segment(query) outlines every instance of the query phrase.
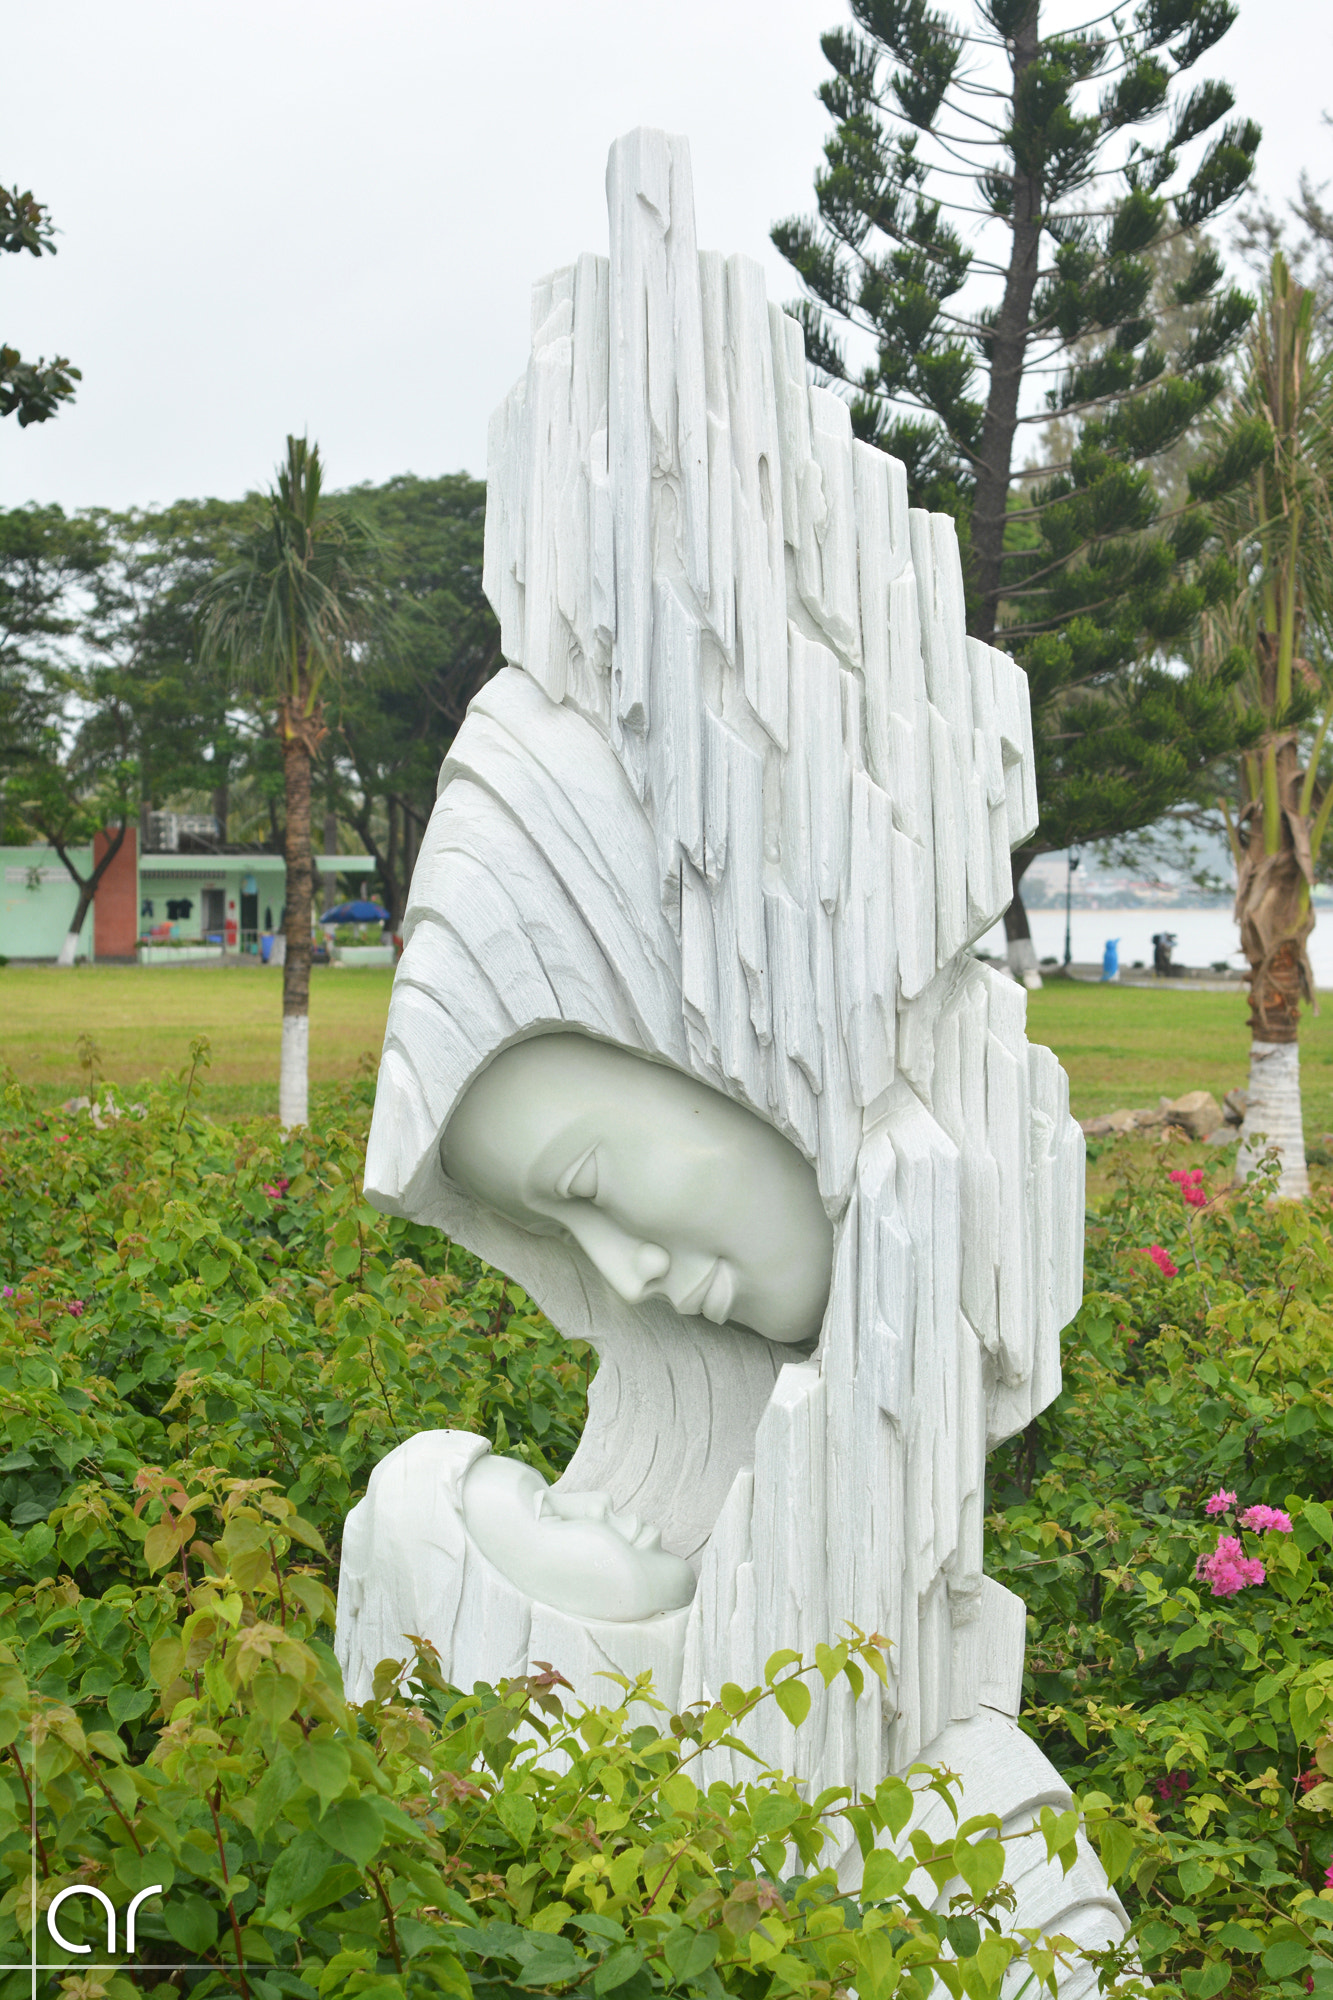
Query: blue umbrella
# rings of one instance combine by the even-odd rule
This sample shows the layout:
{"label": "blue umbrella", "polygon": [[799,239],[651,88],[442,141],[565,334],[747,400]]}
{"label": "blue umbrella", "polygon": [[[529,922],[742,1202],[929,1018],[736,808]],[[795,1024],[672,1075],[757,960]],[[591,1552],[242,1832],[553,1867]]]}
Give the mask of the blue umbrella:
{"label": "blue umbrella", "polygon": [[320,921],[325,924],[388,922],[391,916],[388,910],[374,903],[364,900],[343,902],[322,914]]}

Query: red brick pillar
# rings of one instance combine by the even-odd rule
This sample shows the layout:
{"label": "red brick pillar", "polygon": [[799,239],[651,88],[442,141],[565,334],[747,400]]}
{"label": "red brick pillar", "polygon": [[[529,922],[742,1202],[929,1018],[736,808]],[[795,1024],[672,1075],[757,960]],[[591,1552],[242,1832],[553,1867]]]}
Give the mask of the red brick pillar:
{"label": "red brick pillar", "polygon": [[[137,827],[130,826],[114,859],[100,881],[94,900],[94,958],[134,958],[139,929],[138,908]],[[93,851],[94,866],[100,863],[113,837],[103,830],[94,836]]]}

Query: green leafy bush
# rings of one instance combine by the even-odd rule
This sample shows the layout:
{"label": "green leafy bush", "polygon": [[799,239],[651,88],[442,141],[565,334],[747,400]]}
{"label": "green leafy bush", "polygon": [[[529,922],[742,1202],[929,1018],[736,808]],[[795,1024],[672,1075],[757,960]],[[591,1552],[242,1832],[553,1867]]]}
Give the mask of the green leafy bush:
{"label": "green leafy bush", "polygon": [[[810,1662],[775,1654],[765,1683],[672,1717],[644,1684],[619,1683],[600,1704],[576,1700],[553,1673],[468,1693],[445,1688],[426,1648],[405,1687],[391,1668],[363,1706],[348,1707],[330,1646],[338,1530],[377,1458],[413,1430],[440,1424],[476,1429],[553,1477],[568,1459],[585,1416],[589,1355],[558,1338],[523,1293],[438,1236],[376,1214],[359,1194],[368,1090],[348,1091],[331,1131],[280,1141],[271,1124],[215,1125],[198,1108],[204,1043],[178,1083],[130,1106],[98,1084],[96,1047],[84,1040],[84,1108],[45,1120],[11,1087],[0,1161],[5,1284],[0,1319],[0,1961],[67,1964],[70,2000],[230,1990],[251,1999],[534,1993],[703,1996],[862,1995],[993,1994],[1019,1952],[1033,1987],[1056,1966],[1054,1947],[1010,1929],[999,1822],[976,1818],[939,1843],[917,1831],[901,1859],[875,1840],[904,1831],[916,1790],[949,1787],[929,1770],[887,1780],[872,1797],[802,1799],[792,1781],[756,1766],[753,1784],[704,1783],[699,1763],[709,1744],[734,1742],[758,1702],[776,1700],[797,1724],[810,1707],[807,1679],[883,1671],[875,1636],[851,1635]],[[850,1827],[870,1857],[864,1896],[845,1897],[822,1859],[828,1829]],[[51,1940],[44,1913],[73,1886],[100,1890],[118,1917],[110,1951],[102,1905],[85,1893],[59,1906],[60,1935],[93,1948],[92,1964]],[[1071,1861],[1077,1819],[1046,1810],[1047,1852]],[[135,1897],[135,1971],[115,1970]],[[0,2000],[30,1990],[26,1969],[0,1973]],[[926,1907],[951,1884],[947,1912]]]}
{"label": "green leafy bush", "polygon": [[[415,1429],[468,1427],[555,1477],[583,1426],[591,1355],[559,1339],[523,1293],[459,1248],[368,1208],[359,1191],[369,1086],[347,1090],[322,1136],[280,1140],[272,1123],[215,1124],[201,1113],[202,1043],[187,1075],[131,1106],[98,1084],[96,1050],[84,1044],[85,1108],[44,1117],[10,1088],[0,1153],[0,1962],[25,1962],[36,1933],[73,2000],[190,1988],[255,1996],[500,1994],[785,1996],[994,1993],[1015,1950],[995,1823],[977,1822],[902,1862],[876,1849],[864,1900],[845,1898],[821,1863],[823,1829],[853,1827],[864,1848],[906,1824],[907,1787],[891,1780],[871,1799],[806,1799],[779,1773],[734,1788],[702,1781],[702,1744],[740,1732],[756,1702],[776,1699],[799,1722],[809,1677],[875,1669],[875,1639],[853,1635],[811,1664],[776,1655],[764,1688],[726,1690],[713,1708],[670,1717],[643,1686],[567,1691],[553,1674],[469,1693],[444,1689],[427,1649],[406,1688],[383,1676],[373,1701],[349,1710],[329,1645],[338,1534],[376,1459]],[[1223,1190],[1223,1170],[1168,1142],[1112,1147],[1115,1189],[1089,1233],[1087,1301],[1066,1339],[1061,1401],[993,1462],[990,1568],[1029,1603],[1028,1724],[1076,1787],[1159,1991],[1203,1996],[1333,1992],[1333,1667],[1329,1597],[1333,1563],[1333,1258],[1324,1199],[1297,1209]],[[106,1919],[86,1895],[60,1906],[63,1934],[96,1944],[92,1970],[50,1943],[42,1914],[63,1887],[93,1885],[113,1899],[120,1958],[130,1900],[161,1882],[136,1915],[138,1972],[97,1971]],[[1068,1856],[1074,1820],[1047,1816],[1048,1847]],[[936,1917],[913,1890],[949,1883],[952,1908]],[[1254,1532],[1240,1518],[1258,1505],[1290,1520]],[[0,2000],[30,1990],[27,1972],[0,1973]],[[1031,1996],[1053,1961],[1030,1952]]]}
{"label": "green leafy bush", "polygon": [[[1274,1205],[1267,1184],[1238,1195],[1213,1157],[1169,1139],[1160,1148],[1120,1141],[1111,1150],[1113,1192],[1089,1230],[1086,1301],[1064,1340],[1065,1394],[1030,1432],[992,1460],[991,1569],[1029,1604],[1026,1721],[1087,1804],[1107,1803],[1104,1852],[1122,1865],[1118,1887],[1134,1915],[1146,1963],[1175,1990],[1198,1996],[1333,1992],[1333,1558],[1333,1256],[1327,1199]],[[1279,1518],[1266,1533],[1241,1524],[1256,1507]]]}

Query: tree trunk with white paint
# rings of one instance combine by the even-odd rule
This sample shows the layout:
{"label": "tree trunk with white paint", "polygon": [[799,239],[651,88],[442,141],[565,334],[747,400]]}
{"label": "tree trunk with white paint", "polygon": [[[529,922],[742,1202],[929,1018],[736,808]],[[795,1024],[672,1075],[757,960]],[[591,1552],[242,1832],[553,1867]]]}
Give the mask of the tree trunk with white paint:
{"label": "tree trunk with white paint", "polygon": [[279,1116],[283,1130],[308,1125],[309,988],[312,939],[311,769],[325,732],[321,703],[310,701],[303,662],[297,698],[284,700],[279,706],[278,729],[284,757],[286,820],[286,902],[284,932],[283,1024],[280,1061]]}
{"label": "tree trunk with white paint", "polygon": [[[1313,873],[1309,815],[1301,809],[1304,773],[1294,732],[1272,735],[1262,746],[1263,782],[1253,785],[1253,799],[1242,818],[1236,849],[1238,881],[1235,909],[1242,945],[1249,962],[1249,1022],[1252,1038],[1249,1100],[1236,1167],[1237,1183],[1246,1181],[1269,1147],[1277,1148],[1282,1163],[1278,1191],[1283,1198],[1302,1199],[1309,1195],[1299,1088],[1299,1025],[1301,1001],[1314,1004],[1314,986],[1306,945],[1315,922],[1311,896]],[[1270,705],[1278,706],[1278,643],[1263,629],[1256,639],[1262,690]]]}
{"label": "tree trunk with white paint", "polygon": [[1248,1102],[1237,1160],[1236,1177],[1238,1184],[1247,1180],[1270,1150],[1276,1149],[1280,1162],[1279,1197],[1304,1200],[1310,1192],[1304,1145],[1300,1088],[1299,1045],[1296,1040],[1274,1043],[1256,1039],[1252,1042]]}

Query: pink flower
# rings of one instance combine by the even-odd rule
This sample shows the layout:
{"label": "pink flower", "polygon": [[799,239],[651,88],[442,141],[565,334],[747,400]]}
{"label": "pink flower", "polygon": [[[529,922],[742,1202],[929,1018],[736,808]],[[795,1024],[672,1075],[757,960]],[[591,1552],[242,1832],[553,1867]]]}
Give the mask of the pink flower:
{"label": "pink flower", "polygon": [[281,1199],[285,1196],[289,1186],[289,1180],[284,1177],[272,1184],[263,1184],[263,1192],[272,1199],[277,1200]]}
{"label": "pink flower", "polygon": [[1307,1792],[1321,1781],[1322,1774],[1316,1769],[1310,1769],[1299,1774],[1298,1784],[1302,1793]]}
{"label": "pink flower", "polygon": [[1239,1517],[1241,1526],[1257,1533],[1274,1532],[1289,1534],[1293,1531],[1291,1519],[1285,1511],[1260,1504],[1248,1508]]}
{"label": "pink flower", "polygon": [[60,1134],[56,1136],[54,1143],[58,1145],[63,1145],[69,1143],[68,1135],[64,1134]]}
{"label": "pink flower", "polygon": [[1165,1277],[1171,1278],[1178,1275],[1178,1268],[1171,1259],[1167,1252],[1158,1244],[1147,1246],[1145,1254],[1150,1258]]}
{"label": "pink flower", "polygon": [[1178,1169],[1172,1170],[1169,1174],[1169,1180],[1178,1187],[1187,1205],[1198,1208],[1207,1205],[1209,1197],[1203,1184],[1204,1176],[1203,1169],[1197,1168],[1192,1170]]}
{"label": "pink flower", "polygon": [[1325,1887],[1333,1887],[1333,1863],[1330,1863],[1325,1874]]}
{"label": "pink flower", "polygon": [[71,1316],[80,1317],[83,1313],[85,1309],[84,1302],[76,1300],[67,1302],[67,1311]]}
{"label": "pink flower", "polygon": [[1193,1779],[1187,1771],[1179,1770],[1167,1773],[1155,1783],[1155,1789],[1162,1800],[1167,1803],[1178,1793],[1182,1794],[1188,1791]]}
{"label": "pink flower", "polygon": [[1232,1595],[1252,1585],[1262,1584],[1267,1577],[1263,1562],[1245,1556],[1239,1538],[1232,1536],[1222,1536],[1212,1554],[1199,1557],[1196,1566],[1196,1577],[1209,1583],[1212,1596],[1219,1597]]}
{"label": "pink flower", "polygon": [[1236,1504],[1237,1496],[1235,1492],[1224,1489],[1220,1489],[1206,1500],[1204,1507],[1205,1515],[1215,1516],[1224,1512]]}

